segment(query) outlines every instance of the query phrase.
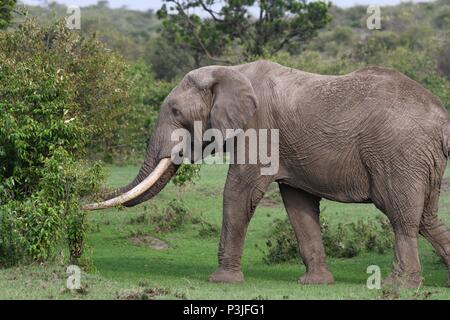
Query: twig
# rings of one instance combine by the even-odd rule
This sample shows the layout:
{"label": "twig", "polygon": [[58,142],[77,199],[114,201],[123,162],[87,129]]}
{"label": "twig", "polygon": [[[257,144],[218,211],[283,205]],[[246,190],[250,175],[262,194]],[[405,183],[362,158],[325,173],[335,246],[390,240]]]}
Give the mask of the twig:
{"label": "twig", "polygon": [[211,9],[207,7],[205,3],[201,0],[199,0],[199,2],[203,9],[209,13],[213,19],[214,20],[217,22],[224,22],[224,20],[222,19],[216,18],[218,17],[214,14],[218,14]]}

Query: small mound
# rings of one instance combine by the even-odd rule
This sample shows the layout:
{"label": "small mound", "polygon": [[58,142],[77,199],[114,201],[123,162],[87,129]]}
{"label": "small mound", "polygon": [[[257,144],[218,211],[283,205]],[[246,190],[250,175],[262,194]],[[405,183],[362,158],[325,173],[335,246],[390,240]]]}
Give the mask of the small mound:
{"label": "small mound", "polygon": [[150,235],[141,235],[139,236],[135,236],[131,238],[131,242],[136,246],[145,246],[155,250],[164,250],[169,249],[169,245],[165,242],[157,238]]}

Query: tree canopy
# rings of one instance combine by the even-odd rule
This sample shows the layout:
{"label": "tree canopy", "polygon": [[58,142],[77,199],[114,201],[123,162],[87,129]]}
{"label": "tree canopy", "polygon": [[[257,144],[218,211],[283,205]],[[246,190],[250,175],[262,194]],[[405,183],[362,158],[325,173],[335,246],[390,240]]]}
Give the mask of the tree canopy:
{"label": "tree canopy", "polygon": [[[163,0],[164,4],[158,12],[158,18],[163,21],[162,36],[177,48],[184,50],[190,50],[195,60],[199,61],[203,57],[213,60],[223,61],[222,55],[226,47],[232,44],[239,48],[241,55],[247,60],[253,56],[260,56],[266,53],[273,54],[287,48],[302,45],[314,37],[319,29],[327,25],[332,20],[329,11],[330,4],[322,1],[309,2],[296,0],[228,0],[224,1],[212,0]],[[203,18],[192,11],[202,13]]]}

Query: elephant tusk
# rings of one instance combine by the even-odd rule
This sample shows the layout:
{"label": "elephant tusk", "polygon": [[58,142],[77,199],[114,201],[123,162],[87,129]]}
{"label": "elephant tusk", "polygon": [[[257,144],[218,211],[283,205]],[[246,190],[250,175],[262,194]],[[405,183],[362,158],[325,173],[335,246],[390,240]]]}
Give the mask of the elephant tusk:
{"label": "elephant tusk", "polygon": [[112,199],[103,202],[97,203],[89,204],[82,206],[82,210],[86,210],[90,211],[95,210],[105,209],[121,205],[127,202],[132,200],[141,195],[151,188],[161,177],[171,164],[171,158],[163,158],[159,163],[155,169],[151,173],[151,174],[140,183],[132,189],[127,192]]}

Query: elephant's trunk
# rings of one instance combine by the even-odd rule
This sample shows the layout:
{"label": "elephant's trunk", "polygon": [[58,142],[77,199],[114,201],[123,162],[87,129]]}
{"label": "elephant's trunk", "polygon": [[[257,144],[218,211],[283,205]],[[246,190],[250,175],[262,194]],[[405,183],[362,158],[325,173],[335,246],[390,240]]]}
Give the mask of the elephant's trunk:
{"label": "elephant's trunk", "polygon": [[162,151],[167,148],[161,148],[160,144],[156,135],[153,135],[150,141],[145,160],[140,169],[138,174],[132,182],[126,186],[118,189],[106,197],[105,201],[98,203],[90,204],[83,206],[83,210],[96,210],[109,208],[120,205],[128,207],[132,207],[152,198],[158,194],[167,184],[177,171],[178,166],[172,163],[170,155]]}

